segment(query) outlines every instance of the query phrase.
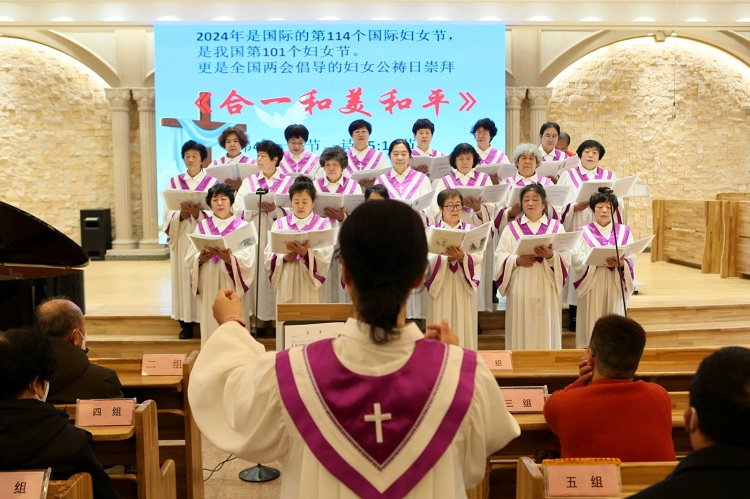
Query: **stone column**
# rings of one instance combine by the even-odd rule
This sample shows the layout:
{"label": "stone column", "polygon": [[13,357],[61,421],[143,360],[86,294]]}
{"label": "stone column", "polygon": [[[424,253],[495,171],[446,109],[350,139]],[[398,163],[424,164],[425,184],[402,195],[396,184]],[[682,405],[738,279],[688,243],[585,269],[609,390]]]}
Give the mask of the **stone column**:
{"label": "stone column", "polygon": [[512,160],[513,151],[520,142],[520,112],[522,103],[526,97],[527,87],[506,87],[506,145],[505,154]]}
{"label": "stone column", "polygon": [[154,88],[135,88],[131,91],[138,107],[141,160],[141,186],[143,233],[143,237],[139,242],[139,253],[147,253],[157,255],[168,255],[168,249],[159,242],[158,216],[157,209],[157,181],[155,151]]}
{"label": "stone column", "polygon": [[116,254],[121,250],[131,250],[136,248],[136,242],[133,237],[131,214],[130,159],[129,131],[130,127],[129,118],[131,90],[123,88],[111,88],[104,91],[110,103],[113,146],[113,156],[115,199],[115,239],[113,243],[113,249],[107,252],[107,256]]}
{"label": "stone column", "polygon": [[527,89],[530,103],[530,137],[532,142],[538,144],[539,142],[539,131],[541,127],[548,119],[549,103],[553,89],[549,87],[531,87]]}

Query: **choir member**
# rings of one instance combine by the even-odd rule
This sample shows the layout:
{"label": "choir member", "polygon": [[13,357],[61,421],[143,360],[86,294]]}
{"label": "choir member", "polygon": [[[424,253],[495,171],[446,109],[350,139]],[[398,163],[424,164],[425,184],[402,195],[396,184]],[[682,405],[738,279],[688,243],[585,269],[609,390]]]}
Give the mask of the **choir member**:
{"label": "choir member", "polygon": [[[325,148],[320,157],[320,165],[325,175],[314,181],[317,192],[356,195],[362,195],[361,188],[357,182],[343,175],[343,171],[348,165],[348,157],[344,149],[339,146]],[[336,250],[334,254],[329,271],[329,275],[324,285],[325,302],[330,303],[344,303],[348,301],[346,294],[340,282],[340,263]],[[344,208],[336,210],[326,206],[325,211],[332,226],[337,226],[344,221],[346,214]]]}
{"label": "choir member", "polygon": [[[359,119],[351,123],[348,130],[353,142],[353,147],[348,150],[349,164],[345,171],[347,175],[355,171],[375,170],[388,167],[387,163],[383,153],[369,146],[369,139],[372,132],[372,125],[365,120]],[[374,181],[360,181],[360,187],[365,188],[374,184]]]}
{"label": "choir member", "polygon": [[[334,246],[324,248],[312,249],[308,247],[308,242],[291,242],[286,245],[287,253],[283,254],[274,253],[271,248],[270,237],[265,250],[265,265],[276,293],[276,303],[324,303],[323,284],[327,277]],[[305,176],[298,176],[288,190],[292,203],[292,213],[276,220],[271,230],[273,232],[303,232],[326,229],[330,227],[329,219],[313,213],[316,190],[312,180]]]}
{"label": "choir member", "polygon": [[[604,146],[596,140],[588,139],[581,143],[576,152],[580,159],[580,166],[564,171],[558,181],[558,185],[569,185],[573,186],[571,196],[576,196],[576,191],[582,183],[592,180],[615,180],[616,177],[613,172],[604,169],[598,166],[600,160],[604,157],[605,151]],[[560,218],[567,232],[571,232],[593,222],[593,214],[588,205],[588,201],[583,201],[579,203],[571,202],[561,209]],[[577,315],[577,294],[571,280],[566,285],[563,295],[563,300],[569,304],[569,319],[568,330],[577,331],[576,319]],[[615,215],[616,223],[622,223],[622,218],[619,209]]]}
{"label": "choir member", "polygon": [[[277,167],[283,155],[283,150],[279,145],[269,140],[265,140],[256,144],[259,172],[245,179],[237,193],[237,198],[234,204],[235,213],[242,213],[245,220],[254,220],[258,233],[258,243],[264,249],[268,240],[268,233],[276,219],[287,215],[287,211],[283,208],[277,206],[274,201],[274,194],[287,194],[294,178],[282,174]],[[260,267],[260,278],[257,284],[258,292],[258,308],[255,312],[258,320],[266,322],[275,320],[276,312],[275,292],[270,282],[269,274],[264,265]],[[244,210],[244,195],[253,194],[261,189],[269,190],[263,197],[258,209]],[[252,292],[254,297],[255,289],[254,285]]]}
{"label": "choir member", "polygon": [[557,252],[550,246],[536,246],[533,254],[515,255],[513,249],[523,235],[550,234],[564,231],[562,223],[547,216],[546,192],[540,184],[530,184],[521,191],[521,202],[523,213],[520,219],[510,222],[503,232],[495,254],[495,276],[499,292],[506,298],[505,333],[505,349],[561,349],[561,291],[567,276],[571,252]]}
{"label": "choir member", "polygon": [[285,139],[287,143],[288,149],[284,154],[279,164],[279,169],[283,175],[304,175],[314,178],[320,166],[318,157],[314,154],[305,150],[305,146],[309,136],[309,131],[304,125],[298,124],[287,126],[284,132]]}
{"label": "choir member", "polygon": [[[241,152],[247,146],[249,142],[245,133],[241,128],[235,127],[227,127],[221,134],[219,138],[219,145],[226,150],[226,155],[216,159],[212,163],[212,165],[221,165],[237,163],[242,163],[255,164],[255,160]],[[240,186],[242,181],[228,178],[223,181],[234,188],[235,192]]]}
{"label": "choir member", "polygon": [[542,161],[563,161],[566,157],[563,151],[559,151],[556,147],[560,134],[560,128],[558,124],[554,122],[546,122],[541,126],[539,135],[540,141],[539,150],[541,154]]}
{"label": "choir member", "polygon": [[374,201],[381,200],[390,199],[387,189],[383,185],[375,184],[366,188],[364,193],[365,201]]}
{"label": "choir member", "polygon": [[[416,147],[412,149],[412,157],[433,157],[444,156],[443,154],[432,148],[430,146],[434,133],[434,124],[428,119],[417,119],[412,128],[414,138],[417,142]],[[426,164],[417,164],[415,169],[423,174],[427,175],[429,172]]]}
{"label": "choir member", "polygon": [[[391,170],[381,175],[376,179],[376,183],[384,186],[388,192],[390,199],[398,199],[408,201],[418,198],[430,192],[432,188],[429,178],[425,175],[410,168],[411,151],[408,142],[404,139],[396,139],[389,145],[389,157],[393,166]],[[407,318],[414,319],[424,319],[425,305],[425,293],[421,287],[413,291],[407,307]],[[422,215],[425,225],[428,225],[427,215],[423,210]]]}
{"label": "choir member", "polygon": [[420,218],[403,203],[388,200],[361,204],[344,222],[339,236],[346,288],[352,298],[354,313],[336,339],[321,341],[279,352],[268,352],[237,323],[238,300],[230,293],[217,296],[215,309],[221,325],[198,357],[189,386],[189,396],[197,424],[205,436],[219,448],[253,462],[281,461],[284,471],[280,497],[312,499],[354,497],[462,497],[485,477],[486,457],[520,434],[519,426],[508,412],[496,381],[475,352],[462,350],[448,324],[431,326],[427,338],[440,340],[427,342],[418,327],[405,321],[405,306],[410,290],[422,284],[427,256],[425,232]]}
{"label": "choir member", "polygon": [[[188,237],[195,229],[198,222],[210,216],[209,212],[201,210],[199,205],[183,201],[180,211],[172,210],[165,210],[163,227],[168,237],[168,244],[170,251],[170,258],[172,285],[172,318],[179,321],[181,326],[180,339],[192,339],[194,326],[199,320],[199,310],[195,295],[191,291],[191,282],[190,271],[184,264],[184,259],[193,246]],[[205,146],[189,139],[182,147],[182,157],[188,172],[172,177],[168,188],[172,189],[198,191],[204,192],[217,183],[217,179],[206,174],[202,167],[203,162],[207,159],[208,152]]]}
{"label": "choir member", "polygon": [[[211,297],[215,295],[219,289],[232,289],[241,300],[243,317],[249,317],[252,305],[250,298],[250,291],[255,272],[256,247],[252,244],[234,252],[230,249],[224,250],[216,248],[207,248],[200,252],[193,246],[185,257],[184,264],[190,269],[192,276],[192,292],[196,295],[200,309],[201,343],[203,346],[218,325],[213,316]],[[211,206],[213,214],[198,223],[194,233],[199,234],[226,235],[247,225],[247,222],[233,215],[232,207],[235,197],[233,189],[228,184],[217,184],[208,190],[205,202]]]}
{"label": "choir member", "polygon": [[565,157],[571,157],[575,154],[571,151],[567,149],[570,146],[571,138],[569,134],[565,132],[560,132],[559,136],[558,141],[555,147],[559,150],[565,153]]}
{"label": "choir member", "polygon": [[[505,153],[491,146],[491,142],[498,132],[495,122],[488,118],[484,118],[477,121],[469,132],[475,137],[476,143],[476,149],[480,158],[479,164],[507,164],[509,161]],[[499,178],[493,175],[491,178],[494,184],[499,183]]]}
{"label": "choir member", "polygon": [[[481,187],[492,185],[492,181],[488,175],[474,169],[479,162],[479,156],[474,147],[467,143],[461,143],[456,146],[449,156],[449,162],[455,170],[438,181],[435,189],[439,194],[442,190],[463,186],[474,186]],[[464,208],[460,214],[461,221],[476,226],[492,220],[496,208],[495,204],[483,203],[481,198],[465,197],[463,201]],[[493,274],[491,265],[482,266],[483,273],[477,293],[477,302],[478,310],[487,311],[493,311],[493,290],[492,286]],[[494,249],[492,244],[488,244],[484,257],[488,262],[492,261]],[[441,220],[441,210],[433,208],[432,220]]]}
{"label": "choir member", "polygon": [[576,329],[576,348],[587,348],[596,321],[601,317],[611,314],[624,315],[623,294],[624,289],[625,303],[634,290],[634,279],[635,255],[620,258],[619,262],[614,258],[607,258],[607,266],[589,266],[583,265],[591,248],[615,245],[615,237],[620,248],[632,242],[633,238],[629,225],[613,224],[612,211],[617,209],[618,203],[617,197],[610,193],[600,193],[591,196],[589,206],[594,214],[594,222],[578,229],[583,233],[578,245],[573,252],[570,280],[574,285],[578,298],[578,305]]}
{"label": "choir member", "polygon": [[[427,323],[439,323],[445,319],[458,335],[459,345],[465,348],[476,350],[478,345],[477,334],[478,320],[477,291],[480,280],[483,253],[467,253],[457,246],[447,246],[447,256],[430,253],[427,258],[429,263],[425,285],[428,291],[427,306]],[[437,201],[441,211],[441,219],[433,225],[438,228],[449,228],[464,231],[472,230],[475,226],[461,220],[463,209],[463,197],[459,191],[452,189],[445,189],[437,195]]]}

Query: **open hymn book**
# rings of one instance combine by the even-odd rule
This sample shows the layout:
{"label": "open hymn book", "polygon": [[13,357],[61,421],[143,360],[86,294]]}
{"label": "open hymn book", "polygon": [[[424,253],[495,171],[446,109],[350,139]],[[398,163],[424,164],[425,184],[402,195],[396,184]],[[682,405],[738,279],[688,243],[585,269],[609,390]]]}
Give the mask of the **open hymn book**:
{"label": "open hymn book", "polygon": [[589,266],[609,266],[606,260],[609,258],[616,258],[618,251],[621,258],[640,253],[644,251],[651,243],[655,236],[653,235],[620,247],[616,252],[615,246],[604,246],[591,248],[587,255],[584,265]]}
{"label": "open hymn book", "polygon": [[287,243],[294,242],[303,244],[307,241],[309,249],[317,249],[334,246],[337,240],[338,228],[327,228],[329,229],[305,231],[279,231],[271,230],[270,235],[271,251],[278,254],[286,254],[290,251],[286,248]]}
{"label": "open hymn book", "polygon": [[223,236],[211,234],[189,234],[188,236],[196,250],[199,252],[207,248],[213,248],[225,250],[230,249],[234,252],[256,244],[258,240],[254,221],[247,224]]}
{"label": "open hymn book", "polygon": [[513,254],[518,255],[535,255],[534,250],[537,246],[547,246],[552,245],[552,249],[559,252],[572,250],[576,245],[582,234],[578,231],[574,232],[562,232],[553,234],[523,235],[516,243],[513,249]]}
{"label": "open hymn book", "polygon": [[475,228],[467,231],[445,227],[430,227],[427,234],[428,242],[428,252],[436,254],[447,254],[445,249],[449,246],[455,246],[459,247],[466,253],[475,253],[484,251],[490,236],[491,223],[487,222]]}
{"label": "open hymn book", "polygon": [[207,192],[175,189],[168,189],[162,192],[162,196],[164,201],[164,205],[167,210],[174,211],[181,211],[181,202],[187,202],[191,204],[199,205],[202,210],[210,210],[210,207],[206,203]]}
{"label": "open hymn book", "polygon": [[408,164],[412,169],[416,169],[422,165],[426,165],[428,169],[428,173],[427,174],[431,182],[439,179],[446,175],[450,174],[453,169],[449,161],[449,156],[426,157],[424,156],[413,156]]}
{"label": "open hymn book", "polygon": [[228,178],[234,180],[242,180],[255,174],[259,171],[257,164],[252,163],[232,163],[228,164],[208,166],[205,170],[207,174],[215,178],[221,182],[223,182]]}
{"label": "open hymn book", "polygon": [[561,161],[549,161],[543,162],[537,166],[536,173],[544,177],[553,177],[561,175],[565,171],[571,168],[578,166],[580,160],[576,154]]}
{"label": "open hymn book", "polygon": [[347,194],[327,193],[317,192],[313,208],[313,212],[321,216],[325,216],[325,208],[330,208],[334,210],[338,210],[344,208],[345,213],[350,214],[356,208],[365,201],[363,194]]}

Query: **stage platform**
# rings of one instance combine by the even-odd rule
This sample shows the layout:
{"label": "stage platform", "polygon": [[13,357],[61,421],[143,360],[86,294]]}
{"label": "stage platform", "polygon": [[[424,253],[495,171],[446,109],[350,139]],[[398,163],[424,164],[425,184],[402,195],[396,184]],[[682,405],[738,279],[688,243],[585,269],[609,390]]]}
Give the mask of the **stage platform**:
{"label": "stage platform", "polygon": [[[698,269],[662,262],[651,263],[649,254],[640,254],[636,266],[637,280],[645,283],[645,291],[633,296],[629,303],[629,315],[640,322],[649,334],[647,347],[750,344],[750,280],[737,278],[722,279],[716,274],[702,274]],[[170,318],[171,303],[170,261],[94,261],[84,270],[88,343],[92,357],[124,357],[139,356],[145,353],[187,353],[200,347],[200,339],[178,340],[179,324]],[[502,349],[504,345],[504,306],[502,299],[496,312],[480,314],[479,322],[483,332],[479,337],[479,349]],[[563,331],[563,346],[569,348],[574,347],[574,333]],[[272,350],[275,346],[275,339],[269,338],[261,340]],[[567,310],[563,310],[563,324],[567,324]]]}

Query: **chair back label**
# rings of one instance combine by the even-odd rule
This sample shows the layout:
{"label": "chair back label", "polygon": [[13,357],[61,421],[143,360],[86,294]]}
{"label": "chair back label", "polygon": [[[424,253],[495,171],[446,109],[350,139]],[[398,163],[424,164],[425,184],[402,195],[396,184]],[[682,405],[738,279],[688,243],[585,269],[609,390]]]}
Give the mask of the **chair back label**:
{"label": "chair back label", "polygon": [[142,369],[141,375],[146,376],[182,376],[183,372],[183,366],[186,356],[185,354],[143,354]]}
{"label": "chair back label", "polygon": [[51,467],[44,470],[33,470],[0,472],[0,497],[5,498],[26,498],[45,499],[47,492],[51,471]]}
{"label": "chair back label", "polygon": [[116,426],[129,426],[134,424],[134,413],[136,405],[136,398],[118,398],[116,399],[102,399],[78,400],[76,410],[76,426],[83,427]]}

